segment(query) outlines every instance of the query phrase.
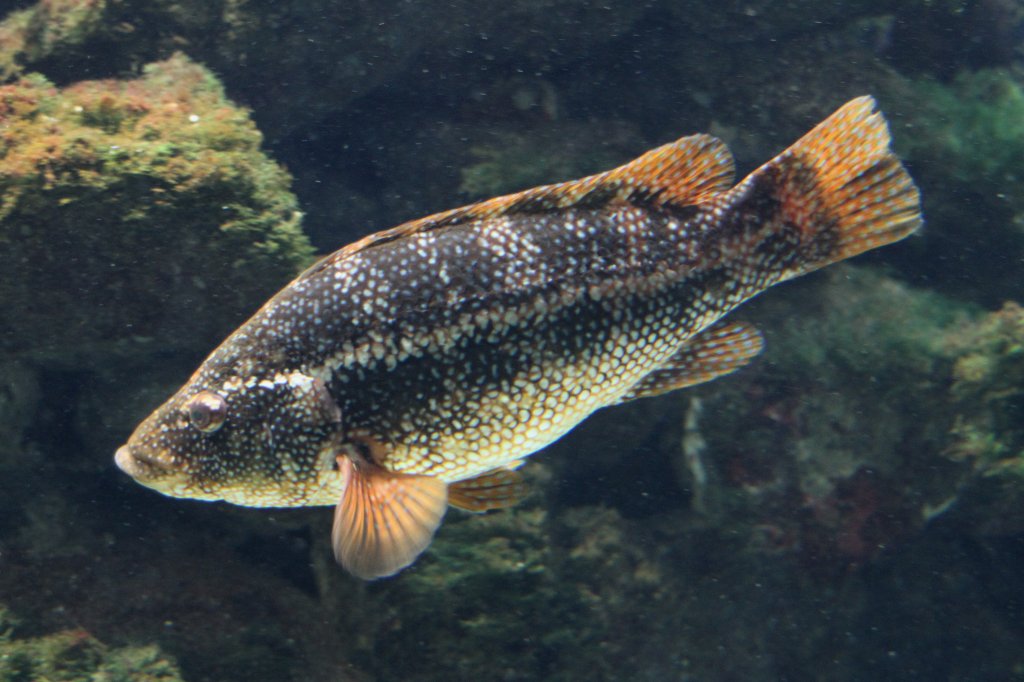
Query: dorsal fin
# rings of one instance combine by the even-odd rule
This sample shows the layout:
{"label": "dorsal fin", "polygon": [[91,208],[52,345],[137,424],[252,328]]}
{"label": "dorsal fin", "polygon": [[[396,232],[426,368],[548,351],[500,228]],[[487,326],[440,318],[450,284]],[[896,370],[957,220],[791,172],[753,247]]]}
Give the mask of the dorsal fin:
{"label": "dorsal fin", "polygon": [[599,207],[614,201],[641,201],[647,204],[685,206],[701,202],[711,195],[729,189],[734,177],[734,163],[728,147],[720,140],[705,134],[696,134],[655,148],[626,164],[605,172],[571,181],[536,187],[513,194],[497,197],[422,218],[370,235],[339,250],[317,263],[300,277],[306,277],[354,254],[376,246],[417,234],[504,215],[541,212],[574,207]]}
{"label": "dorsal fin", "polygon": [[689,136],[651,150],[629,163],[605,173],[607,183],[620,183],[633,189],[632,195],[643,195],[646,200],[661,204],[690,205],[706,200],[709,196],[729,189],[733,183],[735,171],[732,155],[725,143],[717,138],[704,134]]}

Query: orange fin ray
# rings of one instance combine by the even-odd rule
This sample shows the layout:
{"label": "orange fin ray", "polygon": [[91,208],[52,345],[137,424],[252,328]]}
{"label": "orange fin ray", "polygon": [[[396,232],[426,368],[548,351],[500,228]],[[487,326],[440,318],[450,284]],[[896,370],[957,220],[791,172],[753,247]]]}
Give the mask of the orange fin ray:
{"label": "orange fin ray", "polygon": [[335,512],[332,541],[336,558],[345,569],[362,579],[374,579],[392,575],[410,565],[429,545],[447,509],[447,484],[434,477],[394,473],[370,464],[355,464],[345,455],[338,460],[342,476],[346,481],[345,490]]}
{"label": "orange fin ray", "polygon": [[599,176],[603,182],[634,188],[633,195],[643,194],[645,199],[657,203],[669,203],[679,206],[697,204],[714,194],[728,190],[734,181],[735,169],[733,158],[727,146],[719,139],[706,134],[695,134],[650,150],[631,162]]}
{"label": "orange fin ray", "polygon": [[639,381],[619,402],[660,395],[664,393],[710,381],[734,371],[750,362],[763,348],[763,336],[754,326],[740,322],[719,322],[706,329],[690,340],[660,368],[655,370]]}
{"label": "orange fin ray", "polygon": [[798,259],[781,273],[782,280],[802,275],[827,265],[904,238],[920,226],[922,222],[919,193],[913,181],[891,149],[888,126],[873,97],[865,96],[851,100],[775,158],[750,175],[735,191],[761,185],[771,190],[778,202],[782,218],[776,224],[796,226],[799,234]]}
{"label": "orange fin ray", "polygon": [[513,506],[522,500],[527,495],[527,489],[520,474],[508,468],[499,468],[470,479],[451,484],[448,491],[448,501],[450,505],[471,512],[480,512]]}

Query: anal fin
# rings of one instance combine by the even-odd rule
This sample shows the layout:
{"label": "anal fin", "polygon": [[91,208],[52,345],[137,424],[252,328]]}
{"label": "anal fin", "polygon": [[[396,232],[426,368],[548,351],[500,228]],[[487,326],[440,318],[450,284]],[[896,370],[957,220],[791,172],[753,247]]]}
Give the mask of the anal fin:
{"label": "anal fin", "polygon": [[391,576],[411,564],[429,545],[447,509],[447,484],[434,477],[391,472],[371,463],[355,463],[348,456],[340,456],[338,461],[342,477],[346,482],[344,492],[335,512],[332,541],[336,558],[345,569],[363,580]]}
{"label": "anal fin", "polygon": [[733,371],[749,363],[763,348],[763,337],[755,327],[743,322],[718,322],[691,339],[660,368],[653,371],[637,383],[620,399],[620,403],[640,398],[656,396],[667,392],[710,381]]}
{"label": "anal fin", "polygon": [[[520,474],[504,466],[467,480],[451,484],[448,491],[448,501],[450,505],[471,512],[480,512],[513,506],[525,497],[527,490]],[[515,467],[522,463],[517,462]]]}

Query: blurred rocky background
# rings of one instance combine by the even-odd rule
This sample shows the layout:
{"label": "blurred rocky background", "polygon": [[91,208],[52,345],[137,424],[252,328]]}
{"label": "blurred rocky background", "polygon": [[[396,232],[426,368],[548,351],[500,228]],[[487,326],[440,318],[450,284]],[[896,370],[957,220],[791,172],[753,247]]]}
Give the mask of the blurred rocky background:
{"label": "blurred rocky background", "polygon": [[[1024,513],[1024,279],[1024,4],[1019,0],[480,1],[44,0],[0,2],[0,670],[0,682],[34,680],[588,680],[1015,679],[1024,676]],[[869,92],[878,98],[924,199],[926,228],[905,242],[773,290],[736,313],[766,331],[766,354],[735,376],[692,390],[602,411],[525,467],[535,492],[521,508],[476,517],[452,512],[425,558],[396,578],[366,585],[345,575],[329,556],[329,510],[260,511],[165,499],[133,483],[113,468],[112,451],[218,342],[315,256],[397,222],[487,196],[601,170],[685,133],[710,132],[727,140],[743,173],[771,157],[847,99]]]}

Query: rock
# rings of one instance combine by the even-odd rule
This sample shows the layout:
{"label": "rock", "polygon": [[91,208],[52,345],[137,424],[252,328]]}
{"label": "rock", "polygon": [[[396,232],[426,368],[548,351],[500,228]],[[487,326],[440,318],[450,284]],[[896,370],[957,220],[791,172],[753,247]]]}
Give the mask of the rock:
{"label": "rock", "polygon": [[83,359],[208,348],[310,260],[311,250],[299,227],[300,215],[285,172],[260,151],[261,137],[244,111],[228,102],[212,73],[181,56],[148,67],[144,76],[132,81],[86,81],[61,90],[36,75],[0,88],[0,118],[4,131],[0,154],[0,240],[5,244],[0,259],[5,276],[0,283],[0,352],[65,366],[81,366]]}

